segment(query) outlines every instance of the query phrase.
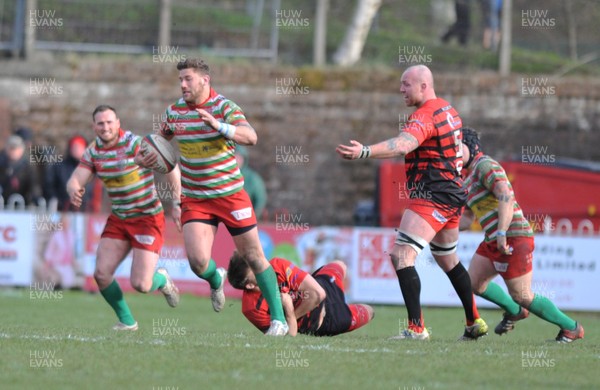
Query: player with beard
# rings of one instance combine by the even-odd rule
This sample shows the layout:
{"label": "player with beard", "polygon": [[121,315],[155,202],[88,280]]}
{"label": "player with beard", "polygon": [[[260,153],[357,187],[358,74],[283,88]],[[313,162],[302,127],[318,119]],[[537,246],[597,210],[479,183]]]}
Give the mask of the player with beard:
{"label": "player with beard", "polygon": [[461,212],[466,200],[466,191],[462,184],[461,174],[462,160],[461,136],[462,120],[451,104],[435,95],[432,72],[425,65],[416,65],[408,68],[402,75],[400,91],[407,106],[416,108],[409,118],[407,123],[398,136],[370,147],[351,139],[350,145],[339,145],[335,151],[343,158],[349,160],[368,158],[391,158],[404,157],[407,177],[407,186],[410,190],[410,199],[401,221],[395,243],[390,253],[391,260],[395,269],[408,314],[408,327],[395,338],[424,340],[429,339],[429,332],[424,323],[420,303],[421,282],[415,267],[415,259],[425,246],[429,244],[433,257],[448,276],[463,305],[466,317],[465,330],[461,340],[473,340],[487,334],[488,327],[480,317],[476,307],[468,273],[457,257],[458,229]]}
{"label": "player with beard", "polygon": [[[172,307],[178,306],[179,298],[179,291],[164,268],[155,269],[163,242],[164,222],[163,208],[155,190],[153,172],[149,169],[140,167],[136,162],[142,138],[121,128],[115,109],[107,105],[100,105],[93,112],[93,128],[96,135],[95,141],[86,149],[80,162],[68,181],[66,187],[72,204],[76,207],[81,206],[86,184],[97,174],[107,189],[112,205],[112,212],[107,221],[98,246],[94,278],[103,297],[116,313],[119,321],[112,329],[117,330],[137,330],[138,326],[123,296],[122,290],[113,276],[117,268],[133,247],[133,255],[130,280],[133,288],[142,293],[146,293],[158,290],[164,294],[168,304]],[[178,167],[166,176],[178,176]],[[178,197],[180,189],[176,186],[173,190]]]}
{"label": "player with beard", "polygon": [[[210,284],[213,309],[219,313],[225,305],[223,287],[226,277],[225,269],[216,267],[215,261],[211,257],[212,248],[219,222],[223,223],[231,235],[237,249],[252,269],[271,310],[271,326],[265,335],[274,336],[284,336],[288,331],[275,274],[265,256],[259,239],[256,216],[249,197],[244,188],[244,179],[237,164],[235,156],[236,145],[256,145],[258,136],[237,104],[216,92],[212,87],[209,67],[202,59],[188,58],[177,64],[182,98],[167,107],[161,135],[169,140],[176,138],[181,154],[180,161],[182,194],[181,203],[176,205],[175,212],[180,213],[186,251],[191,269],[196,275]],[[152,166],[156,157],[148,154],[142,162],[143,166]]]}

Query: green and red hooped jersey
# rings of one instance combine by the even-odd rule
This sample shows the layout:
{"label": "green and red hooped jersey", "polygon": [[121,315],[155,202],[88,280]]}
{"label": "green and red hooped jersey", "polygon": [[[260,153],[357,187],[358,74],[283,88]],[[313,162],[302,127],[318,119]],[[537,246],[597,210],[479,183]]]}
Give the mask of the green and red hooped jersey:
{"label": "green and red hooped jersey", "polygon": [[122,219],[157,214],[163,211],[162,205],[155,190],[153,170],[141,167],[134,163],[134,158],[139,149],[142,138],[128,131],[119,129],[119,141],[114,147],[106,148],[99,137],[86,149],[81,159],[79,166],[88,169],[99,177],[106,187],[111,203],[112,213]]}
{"label": "green and red hooped jersey", "polygon": [[162,128],[162,133],[167,136],[174,135],[181,153],[180,159],[182,192],[182,196],[194,198],[213,198],[227,196],[237,192],[243,188],[244,180],[235,158],[235,142],[224,137],[209,125],[205,123],[195,109],[201,108],[207,111],[220,122],[236,125],[247,123],[244,114],[238,105],[217,93],[211,88],[210,94],[207,100],[196,107],[190,107],[181,97],[176,103],[169,106],[166,110],[165,124]]}
{"label": "green and red hooped jersey", "polygon": [[[498,201],[493,192],[496,186],[500,183],[506,183],[511,193],[514,195],[511,183],[508,179],[505,171],[500,164],[488,156],[483,155],[472,162],[473,167],[465,180],[465,186],[468,190],[467,206],[473,211],[477,218],[485,233],[485,241],[489,242],[496,239],[496,235],[498,224]],[[510,237],[523,236],[533,236],[533,231],[529,223],[525,217],[521,208],[515,199],[513,207],[513,217],[506,234]]]}

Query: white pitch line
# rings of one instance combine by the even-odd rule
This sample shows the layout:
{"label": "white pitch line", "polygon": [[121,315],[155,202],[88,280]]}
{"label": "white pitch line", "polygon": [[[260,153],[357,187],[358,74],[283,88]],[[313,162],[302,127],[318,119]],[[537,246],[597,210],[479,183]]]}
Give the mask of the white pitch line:
{"label": "white pitch line", "polygon": [[[32,334],[28,335],[13,335],[6,333],[0,333],[0,339],[19,339],[34,340],[57,341],[76,341],[86,343],[96,343],[104,341],[117,341],[129,343],[133,342],[137,344],[146,345],[169,345],[168,340],[159,339],[155,339],[147,341],[143,340],[134,340],[128,339],[120,340],[101,336],[97,337],[86,337],[74,335],[59,336],[39,335]],[[376,348],[372,349],[358,348],[333,347],[327,343],[323,345],[308,345],[290,346],[290,348],[295,348],[309,350],[348,353],[398,353],[403,351],[397,351],[387,348]],[[201,342],[193,344],[193,346],[216,347],[233,347],[238,346],[234,343],[223,343],[217,344],[213,343]],[[266,349],[274,346],[267,344],[255,344],[245,343],[242,347],[253,349]],[[403,352],[407,354],[412,354],[419,353],[419,351],[404,350]]]}
{"label": "white pitch line", "polygon": [[323,345],[307,345],[299,346],[301,349],[316,350],[322,350],[336,352],[341,352],[364,353],[396,353],[399,351],[395,351],[387,348],[378,349],[380,348],[371,349],[357,348],[359,349],[347,348],[340,348],[332,347],[327,344]]}
{"label": "white pitch line", "polygon": [[[58,336],[36,335],[12,335],[5,333],[0,333],[0,338],[9,339],[29,339],[34,340],[57,341],[77,341],[87,343],[96,343],[102,341],[110,341],[111,339],[104,337],[85,337],[72,335],[70,334],[66,336]],[[133,342],[139,344],[162,345],[166,345],[165,340],[155,339],[147,342],[142,340],[118,340],[122,341]]]}
{"label": "white pitch line", "polygon": [[95,342],[107,340],[105,337],[96,337],[92,338],[68,335],[66,337],[62,336],[56,336],[34,335],[12,335],[5,333],[0,333],[0,338],[9,339],[13,338],[22,339],[44,340],[51,341],[59,341],[70,340],[86,342],[90,342],[94,343]]}

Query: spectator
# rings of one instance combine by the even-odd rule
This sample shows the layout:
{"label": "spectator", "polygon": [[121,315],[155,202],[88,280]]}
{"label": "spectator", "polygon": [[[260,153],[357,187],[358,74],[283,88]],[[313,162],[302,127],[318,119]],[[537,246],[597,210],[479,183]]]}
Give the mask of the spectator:
{"label": "spectator", "polygon": [[12,133],[22,138],[25,145],[25,159],[29,160],[30,164],[35,175],[38,180],[36,180],[36,188],[39,189],[38,196],[43,196],[43,178],[45,174],[44,163],[49,157],[49,150],[42,146],[34,145],[33,141],[34,135],[32,129],[25,127],[19,127]]}
{"label": "spectator", "polygon": [[264,182],[261,176],[254,170],[248,166],[248,151],[243,145],[237,145],[235,156],[239,167],[244,178],[244,188],[249,196],[254,209],[256,217],[260,220],[267,202],[267,194]]}
{"label": "spectator", "polygon": [[84,196],[82,206],[76,210],[70,203],[70,199],[66,189],[66,184],[72,173],[78,165],[81,158],[87,146],[87,142],[85,138],[79,135],[75,135],[69,139],[66,153],[64,158],[57,163],[47,165],[44,177],[44,196],[48,202],[55,197],[58,201],[58,211],[90,211],[94,189],[94,181],[88,183]]}
{"label": "spectator", "polygon": [[18,129],[14,131],[14,135],[21,137],[24,142],[26,147],[30,147],[32,145],[33,141],[33,133],[31,129],[26,127],[19,127]]}
{"label": "spectator", "polygon": [[0,194],[4,199],[4,203],[6,206],[10,197],[15,194],[21,195],[25,201],[25,205],[32,205],[39,195],[40,191],[36,180],[37,176],[29,161],[28,156],[25,152],[26,145],[22,138],[17,135],[13,135],[8,138],[5,149],[0,155]]}
{"label": "spectator", "polygon": [[470,21],[470,0],[455,0],[456,22],[453,24],[442,38],[442,42],[448,43],[450,39],[454,36],[456,36],[460,44],[464,46],[467,44],[471,26]]}
{"label": "spectator", "polygon": [[502,10],[502,0],[480,0],[482,9],[482,13],[484,25],[483,38],[482,44],[484,49],[489,50],[496,51],[500,38],[500,21]]}

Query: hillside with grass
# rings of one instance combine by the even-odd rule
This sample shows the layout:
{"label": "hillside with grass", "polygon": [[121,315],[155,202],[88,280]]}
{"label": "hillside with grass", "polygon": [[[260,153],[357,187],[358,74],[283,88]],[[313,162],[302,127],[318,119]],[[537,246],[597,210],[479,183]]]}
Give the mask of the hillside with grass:
{"label": "hillside with grass", "polygon": [[[406,63],[399,59],[402,50],[417,50],[428,59],[427,63],[437,71],[444,70],[459,72],[498,70],[498,54],[482,48],[483,23],[481,1],[470,0],[471,30],[468,44],[462,47],[455,42],[443,44],[440,38],[455,19],[454,2],[450,0],[384,0],[373,23],[358,67],[405,67]],[[598,44],[600,11],[597,0],[513,0],[512,21],[512,70],[517,73],[567,75],[600,75],[600,49]],[[125,0],[37,0],[36,7],[41,13],[48,12],[62,21],[63,28],[41,28],[36,33],[37,39],[42,41],[137,45],[151,50],[157,44],[159,11],[159,1]],[[215,49],[235,49],[248,50],[254,41],[257,48],[268,48],[273,23],[272,1],[265,1],[257,33],[252,35],[257,0],[203,1],[201,7],[195,0],[172,0],[171,44],[186,51],[210,52]],[[315,0],[281,0],[279,15],[289,19],[278,26],[278,63],[282,65],[303,66],[312,65],[316,4]],[[355,11],[357,1],[329,0],[326,43],[328,63],[332,64],[332,57],[342,40]],[[0,42],[10,42],[13,34],[15,3],[8,1],[0,1]],[[546,26],[532,26],[526,19],[534,16]],[[290,23],[291,15],[303,23]],[[251,62],[240,57],[233,61]]]}

